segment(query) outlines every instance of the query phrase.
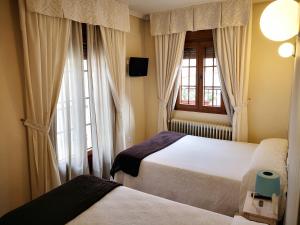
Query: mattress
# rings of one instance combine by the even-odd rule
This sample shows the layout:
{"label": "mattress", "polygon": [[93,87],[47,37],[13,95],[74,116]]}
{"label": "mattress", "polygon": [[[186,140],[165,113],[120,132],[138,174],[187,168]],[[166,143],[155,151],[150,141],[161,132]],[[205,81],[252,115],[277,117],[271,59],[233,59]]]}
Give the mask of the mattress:
{"label": "mattress", "polygon": [[164,225],[168,224],[177,225],[221,225],[257,225],[258,223],[249,221],[240,217],[233,218],[215,213],[182,204],[134,190],[124,187],[118,187],[109,193],[87,210],[68,223],[68,225],[147,225]]}
{"label": "mattress", "polygon": [[256,144],[243,143],[219,140],[192,136],[187,135],[173,144],[145,158],[141,163],[138,177],[133,177],[122,172],[116,173],[116,181],[128,187],[182,203],[227,215],[232,216],[238,211],[239,203],[239,195],[242,179],[249,166],[253,154],[257,146]]}

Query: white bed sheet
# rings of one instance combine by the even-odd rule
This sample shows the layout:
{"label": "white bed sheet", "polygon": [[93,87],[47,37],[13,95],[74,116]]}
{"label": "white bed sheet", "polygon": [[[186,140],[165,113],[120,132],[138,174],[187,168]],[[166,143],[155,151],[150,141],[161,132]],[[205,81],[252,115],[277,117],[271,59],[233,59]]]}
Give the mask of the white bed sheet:
{"label": "white bed sheet", "polygon": [[239,217],[233,219],[233,218],[193,207],[182,204],[134,190],[124,187],[118,187],[109,193],[87,210],[68,223],[68,225],[184,225],[232,225],[230,224],[239,225],[258,225],[258,224]]}
{"label": "white bed sheet", "polygon": [[247,170],[254,152],[257,145],[253,144],[225,141],[213,139],[197,137],[187,135],[173,144],[145,158],[141,163],[138,177],[133,177],[122,172],[116,173],[116,181],[128,187],[161,197],[227,215],[232,216],[238,211],[239,203],[239,196],[240,188],[243,176]]}

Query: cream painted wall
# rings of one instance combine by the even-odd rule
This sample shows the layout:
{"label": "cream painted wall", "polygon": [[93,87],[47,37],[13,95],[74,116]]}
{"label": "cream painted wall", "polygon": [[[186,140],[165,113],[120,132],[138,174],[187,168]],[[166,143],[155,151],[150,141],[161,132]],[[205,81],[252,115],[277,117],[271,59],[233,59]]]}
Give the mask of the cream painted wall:
{"label": "cream painted wall", "polygon": [[150,35],[150,25],[149,21],[146,21],[145,32],[145,41],[146,49],[145,49],[147,57],[149,57],[148,74],[148,75],[145,80],[145,98],[146,128],[146,137],[148,138],[154,135],[157,131],[157,124],[158,104],[157,91],[156,74],[155,51],[154,37]]}
{"label": "cream painted wall", "polygon": [[281,43],[271,41],[264,37],[259,28],[259,19],[264,9],[269,3],[260,3],[254,5],[253,12],[253,23],[252,44],[249,88],[249,105],[248,109],[249,123],[249,142],[258,142],[263,139],[272,137],[287,138],[288,132],[289,115],[292,77],[294,66],[294,58],[292,57],[285,59],[280,57],[276,51]]}
{"label": "cream painted wall", "polygon": [[[127,110],[127,114],[128,116],[126,121],[128,129],[127,136],[127,146],[138,143],[145,139],[145,128],[146,124],[145,117],[145,108],[144,95],[145,91],[144,84],[146,77],[129,77],[128,72],[128,67],[127,65],[126,84],[126,91],[128,107]],[[126,54],[127,60],[130,57],[146,57],[145,52],[145,21],[131,15],[130,20],[131,31],[126,36],[126,46],[127,50]]]}
{"label": "cream painted wall", "polygon": [[22,82],[22,63],[21,40],[19,24],[17,0],[0,0],[0,25],[1,29],[0,38],[0,101],[1,105],[0,116],[0,216],[10,210],[20,205],[29,200],[30,196],[29,185],[29,180],[27,158],[27,147],[25,129],[20,121],[21,118],[24,118],[24,112]]}

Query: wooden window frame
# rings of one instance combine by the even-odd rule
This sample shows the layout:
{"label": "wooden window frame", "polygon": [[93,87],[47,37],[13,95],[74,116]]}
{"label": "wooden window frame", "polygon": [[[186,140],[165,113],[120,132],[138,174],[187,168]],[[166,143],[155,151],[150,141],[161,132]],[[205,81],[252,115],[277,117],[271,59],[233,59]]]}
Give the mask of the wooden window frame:
{"label": "wooden window frame", "polygon": [[205,48],[214,47],[213,42],[212,30],[204,30],[206,31],[187,32],[185,42],[184,48],[192,48],[196,49],[196,105],[188,105],[180,104],[180,96],[181,94],[179,90],[175,108],[177,110],[208,113],[219,114],[226,114],[226,110],[221,93],[221,107],[203,106],[203,82],[204,64],[203,66],[205,55]]}

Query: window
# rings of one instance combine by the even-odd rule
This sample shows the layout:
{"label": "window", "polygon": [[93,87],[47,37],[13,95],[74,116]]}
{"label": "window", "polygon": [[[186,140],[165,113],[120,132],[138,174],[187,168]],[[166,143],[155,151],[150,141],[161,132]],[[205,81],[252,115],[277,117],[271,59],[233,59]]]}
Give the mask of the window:
{"label": "window", "polygon": [[[66,112],[73,111],[74,97],[71,93],[73,88],[71,84],[72,75],[70,71],[70,63],[67,59],[67,64],[65,68],[63,81],[60,94],[57,105],[56,117],[57,123],[56,121],[57,126],[56,130],[57,144],[62,149],[66,149],[69,143],[66,143],[65,135],[68,135],[68,131],[64,129],[69,126],[72,133],[74,130],[73,117],[72,113],[70,118],[67,118]],[[86,136],[86,149],[88,150],[92,148],[91,125],[90,102],[89,87],[88,78],[87,61],[85,58],[83,62],[84,70],[84,90],[85,112]],[[66,159],[66,151],[58,151],[58,159]],[[69,125],[64,124],[69,123]]]}
{"label": "window", "polygon": [[197,71],[196,73],[197,68],[196,63],[197,62],[196,57],[197,54],[196,49],[192,48],[185,48],[181,74],[180,81],[180,104],[185,105],[196,105],[196,87],[197,89],[196,77]]}
{"label": "window", "polygon": [[82,24],[82,28],[83,48],[83,53],[84,59],[83,63],[84,75],[84,89],[85,105],[86,125],[87,145],[87,150],[91,150],[92,146],[92,129],[91,120],[90,101],[89,85],[88,72],[88,68],[87,51],[88,53],[87,44],[87,28],[86,24]]}
{"label": "window", "polygon": [[221,84],[213,44],[212,31],[208,30],[207,31],[187,32],[186,38],[181,72],[179,81],[180,83],[178,96],[175,109],[187,111],[192,111],[210,113],[226,114],[226,112],[222,98],[221,89]]}
{"label": "window", "polygon": [[[85,148],[89,151],[92,147],[92,139],[90,103],[89,83],[88,74],[87,48],[86,41],[86,26],[84,25],[82,26],[83,42],[83,59],[82,63],[83,71],[80,75],[81,77],[83,73],[83,84],[82,81],[82,76],[79,80],[78,75],[75,76],[74,70],[79,67],[74,67],[74,62],[71,58],[67,58],[61,89],[57,105],[56,118],[56,132],[57,152],[58,160],[64,160],[68,158],[68,151],[65,150],[71,146],[78,145],[76,139],[78,138],[77,134],[78,130],[85,131],[86,137],[86,144]],[[84,119],[83,123],[85,123],[85,129],[80,125],[78,123],[78,118],[82,115]],[[82,114],[77,113],[79,109]],[[77,126],[81,126],[80,128]]]}

